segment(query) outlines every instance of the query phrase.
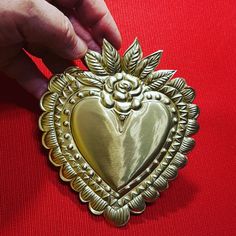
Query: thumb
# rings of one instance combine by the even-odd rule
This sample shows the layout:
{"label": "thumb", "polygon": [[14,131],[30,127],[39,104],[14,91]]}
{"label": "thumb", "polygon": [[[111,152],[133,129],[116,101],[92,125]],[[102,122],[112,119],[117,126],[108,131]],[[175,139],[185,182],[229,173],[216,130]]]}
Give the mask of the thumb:
{"label": "thumb", "polygon": [[68,18],[59,10],[55,7],[49,3],[45,1],[30,1],[29,0],[30,4],[25,11],[22,21],[18,21],[20,25],[18,26],[28,44],[33,43],[38,44],[51,51],[55,54],[65,59],[74,60],[80,58],[84,56],[87,50],[87,46],[83,40],[76,34],[72,25]]}

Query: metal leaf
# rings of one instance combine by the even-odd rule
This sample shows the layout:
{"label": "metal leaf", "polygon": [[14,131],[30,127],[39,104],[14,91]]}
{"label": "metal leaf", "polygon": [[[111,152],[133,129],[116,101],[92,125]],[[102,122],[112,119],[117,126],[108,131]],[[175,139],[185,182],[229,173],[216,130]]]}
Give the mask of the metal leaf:
{"label": "metal leaf", "polygon": [[135,71],[135,75],[142,79],[146,78],[150,73],[154,71],[157,65],[159,64],[161,56],[163,51],[161,50],[158,51],[150,55],[142,60],[137,67]]}
{"label": "metal leaf", "polygon": [[94,51],[88,50],[88,51],[85,56],[85,60],[88,67],[90,71],[92,71],[94,74],[102,76],[110,74],[106,71],[106,70],[102,62],[102,58],[100,54]]}
{"label": "metal leaf", "polygon": [[150,84],[154,82],[163,78],[164,77],[168,79],[169,79],[175,74],[176,70],[159,70],[157,71],[156,71],[152,73],[147,77],[146,84]]}
{"label": "metal leaf", "polygon": [[139,43],[137,39],[135,39],[133,43],[127,50],[124,55],[123,60],[123,69],[126,73],[133,74],[137,66],[138,62],[140,62],[140,61],[142,57],[142,50]]}
{"label": "metal leaf", "polygon": [[90,72],[85,72],[77,74],[76,79],[81,83],[84,85],[90,86],[94,86],[99,88],[102,89],[104,81],[99,77]]}
{"label": "metal leaf", "polygon": [[188,104],[189,116],[189,118],[195,118],[196,119],[198,117],[199,113],[199,109],[197,105],[195,104]]}
{"label": "metal leaf", "polygon": [[126,205],[122,207],[117,209],[109,206],[107,207],[106,208],[104,212],[104,217],[117,226],[121,226],[125,225],[128,221],[130,217],[130,211],[128,205]]}
{"label": "metal leaf", "polygon": [[164,77],[163,77],[158,80],[156,80],[152,83],[148,85],[148,87],[154,90],[157,90],[164,86],[169,79],[170,78]]}
{"label": "metal leaf", "polygon": [[193,89],[189,87],[184,89],[183,89],[182,93],[187,103],[188,101],[188,103],[192,102],[195,97],[195,93],[194,89]]}
{"label": "metal leaf", "polygon": [[199,129],[199,126],[196,120],[194,119],[190,119],[189,118],[188,123],[186,127],[186,135],[189,136],[196,133]]}
{"label": "metal leaf", "polygon": [[179,150],[182,154],[186,154],[187,153],[194,147],[195,143],[195,142],[192,138],[188,137],[184,137],[180,148]]}
{"label": "metal leaf", "polygon": [[178,89],[178,90],[182,90],[186,85],[186,81],[182,78],[175,78],[171,80],[168,84]]}
{"label": "metal leaf", "polygon": [[102,57],[104,65],[106,68],[107,72],[111,73],[109,74],[114,74],[118,72],[121,72],[121,63],[120,56],[116,49],[115,49],[105,38],[103,42]]}

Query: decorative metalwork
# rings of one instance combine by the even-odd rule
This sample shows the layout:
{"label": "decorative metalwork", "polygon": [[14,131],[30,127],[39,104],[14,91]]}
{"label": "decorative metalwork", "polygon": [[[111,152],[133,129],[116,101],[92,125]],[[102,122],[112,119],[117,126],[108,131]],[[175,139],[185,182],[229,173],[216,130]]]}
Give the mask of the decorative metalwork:
{"label": "decorative metalwork", "polygon": [[130,217],[130,212],[138,214],[144,211],[146,206],[145,202],[152,202],[159,196],[159,192],[167,188],[168,181],[176,177],[178,168],[183,167],[187,160],[186,153],[194,147],[194,141],[190,136],[198,131],[198,127],[196,119],[199,113],[198,107],[192,103],[195,95],[194,90],[186,85],[185,79],[179,78],[171,79],[175,72],[174,70],[162,70],[154,71],[160,60],[163,51],[158,51],[142,59],[142,50],[137,40],[132,44],[122,58],[110,43],[104,40],[102,54],[89,50],[84,58],[90,71],[84,71],[76,67],[70,67],[64,73],[53,76],[49,83],[48,90],[41,99],[41,107],[43,111],[39,121],[40,129],[44,132],[42,141],[45,148],[50,149],[49,158],[54,165],[60,167],[60,176],[62,180],[69,182],[71,186],[79,195],[82,202],[88,202],[90,211],[97,215],[103,214],[108,220],[118,226],[126,225]]}

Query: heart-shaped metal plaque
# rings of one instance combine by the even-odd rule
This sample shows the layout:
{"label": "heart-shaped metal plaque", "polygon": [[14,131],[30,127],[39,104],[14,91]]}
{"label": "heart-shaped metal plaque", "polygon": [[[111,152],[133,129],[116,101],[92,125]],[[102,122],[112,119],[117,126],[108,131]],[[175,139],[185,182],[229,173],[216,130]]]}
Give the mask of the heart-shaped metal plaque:
{"label": "heart-shaped metal plaque", "polygon": [[198,107],[192,103],[194,96],[194,90],[187,86],[185,80],[181,78],[170,79],[176,71],[172,70],[154,70],[159,63],[163,51],[158,51],[142,59],[142,51],[136,39],[122,58],[111,44],[104,40],[102,54],[92,51],[88,51],[85,58],[89,71],[83,71],[76,67],[70,67],[64,73],[53,76],[49,83],[48,90],[41,99],[41,107],[44,111],[39,121],[40,128],[43,132],[43,145],[50,150],[49,159],[54,165],[60,167],[60,176],[62,180],[70,182],[72,188],[79,193],[80,199],[84,202],[88,202],[90,210],[97,215],[103,214],[106,218],[117,226],[121,226],[127,223],[130,217],[130,212],[137,214],[143,212],[145,208],[145,202],[153,201],[159,196],[159,192],[165,189],[168,185],[168,181],[175,177],[178,169],[186,163],[186,154],[194,145],[194,140],[189,137],[199,129],[196,120],[199,113]]}

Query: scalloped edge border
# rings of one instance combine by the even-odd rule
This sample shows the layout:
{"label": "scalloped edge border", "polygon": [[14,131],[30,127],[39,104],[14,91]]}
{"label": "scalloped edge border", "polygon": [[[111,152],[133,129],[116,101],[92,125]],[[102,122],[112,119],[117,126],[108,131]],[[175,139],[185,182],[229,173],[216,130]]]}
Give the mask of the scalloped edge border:
{"label": "scalloped edge border", "polygon": [[[146,84],[149,91],[151,93],[156,91],[165,95],[175,104],[179,119],[177,123],[178,127],[175,134],[175,139],[165,151],[165,155],[157,167],[146,177],[139,183],[124,195],[116,201],[119,207],[114,208],[109,193],[105,189],[101,189],[98,183],[89,182],[91,178],[86,173],[81,165],[81,171],[76,172],[74,168],[76,167],[75,162],[69,161],[63,155],[55,126],[59,120],[60,116],[58,117],[57,111],[61,112],[63,107],[63,98],[67,93],[78,92],[78,88],[72,84],[76,81],[75,77],[81,75],[85,76],[88,71],[83,71],[75,67],[70,67],[62,74],[53,76],[49,83],[48,90],[42,97],[40,101],[40,106],[43,112],[39,119],[39,127],[43,132],[42,143],[45,148],[50,149],[49,155],[49,159],[55,166],[60,167],[60,178],[66,182],[70,182],[71,188],[79,193],[80,198],[82,202],[88,202],[89,209],[93,214],[98,215],[103,214],[105,218],[117,226],[122,226],[126,224],[130,217],[130,213],[139,214],[145,210],[146,206],[146,202],[151,202],[160,196],[159,192],[165,190],[168,186],[168,182],[177,176],[178,169],[184,166],[187,161],[186,153],[192,149],[195,143],[189,136],[197,132],[199,127],[196,120],[199,114],[199,108],[194,104],[192,104],[195,94],[194,90],[186,85],[185,79],[180,78],[170,79],[175,71],[169,71],[170,74],[165,77],[159,77],[165,72],[161,71],[150,72],[146,79]],[[140,47],[136,39],[135,41],[127,51],[125,55],[135,46]],[[142,60],[149,60],[153,57],[160,54],[159,51]],[[97,192],[92,188],[96,183],[99,187]],[[151,82],[153,78],[156,80]],[[69,91],[65,90],[69,87]]]}
{"label": "scalloped edge border", "polygon": [[[159,191],[165,190],[168,186],[168,182],[176,177],[178,169],[186,165],[187,157],[181,153],[189,152],[193,147],[194,143],[193,139],[188,137],[190,135],[197,132],[197,127],[196,118],[199,112],[197,106],[193,104],[182,104],[182,106],[188,107],[191,119],[187,119],[193,122],[190,122],[186,129],[186,134],[183,138],[182,144],[180,145],[179,149],[174,156],[171,161],[151,185],[149,182],[149,187],[140,194],[134,193],[132,198],[122,199],[127,202],[120,208],[116,210],[100,197],[78,176],[75,177],[72,168],[65,160],[64,163],[59,164],[52,159],[52,154],[55,150],[61,147],[55,139],[54,123],[51,117],[54,111],[56,102],[60,95],[57,93],[62,90],[60,87],[58,92],[58,85],[65,87],[70,80],[65,79],[66,76],[59,75],[61,76],[54,76],[50,82],[49,89],[43,96],[40,103],[42,110],[44,111],[39,120],[39,127],[44,133],[42,138],[43,146],[48,149],[50,149],[49,158],[52,163],[56,166],[60,166],[60,177],[63,181],[70,182],[72,189],[80,193],[79,195],[82,202],[88,202],[90,211],[96,215],[104,214],[105,218],[114,223],[115,225],[120,226],[125,225],[128,221],[130,217],[130,211],[135,214],[140,214],[145,210],[146,206],[145,202],[150,202],[159,197]],[[162,93],[169,94],[174,87],[183,80],[178,78],[176,79],[170,80],[169,86],[162,86]],[[179,96],[175,94],[172,99],[177,99],[181,104],[181,100]],[[64,158],[60,153],[53,155],[60,159],[60,160]],[[43,123],[49,124],[47,129]],[[183,94],[188,93],[184,89]],[[145,180],[150,178],[151,173]],[[137,185],[142,185],[143,181]]]}

